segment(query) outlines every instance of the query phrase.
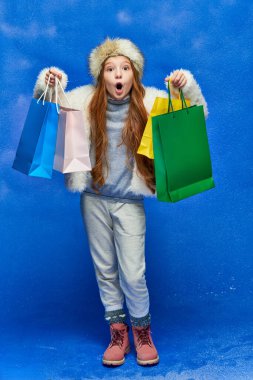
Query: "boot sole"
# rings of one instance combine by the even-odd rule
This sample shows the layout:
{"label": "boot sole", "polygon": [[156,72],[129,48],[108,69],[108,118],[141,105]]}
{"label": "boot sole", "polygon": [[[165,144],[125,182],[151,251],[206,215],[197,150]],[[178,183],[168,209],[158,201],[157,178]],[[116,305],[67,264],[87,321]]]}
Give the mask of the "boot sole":
{"label": "boot sole", "polygon": [[157,358],[149,360],[141,360],[137,358],[137,362],[138,364],[143,366],[154,365],[159,363],[159,356],[157,356]]}
{"label": "boot sole", "polygon": [[[103,359],[102,362],[104,365],[109,366],[119,366],[123,364],[124,364],[125,360],[125,356],[122,360],[116,361],[112,361]],[[130,346],[128,346],[125,351],[124,355],[128,354],[130,351]]]}

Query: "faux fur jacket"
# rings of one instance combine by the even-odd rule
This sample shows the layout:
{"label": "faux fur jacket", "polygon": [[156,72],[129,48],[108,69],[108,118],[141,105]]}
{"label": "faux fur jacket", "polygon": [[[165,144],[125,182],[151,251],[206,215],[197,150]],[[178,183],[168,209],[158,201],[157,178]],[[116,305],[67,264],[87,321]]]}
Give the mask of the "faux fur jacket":
{"label": "faux fur jacket", "polygon": [[[94,85],[85,85],[76,88],[66,93],[67,97],[72,108],[83,110],[84,124],[88,138],[90,137],[90,124],[88,120],[88,106],[94,92]],[[206,118],[208,114],[207,104],[203,96],[200,88],[193,76],[191,72],[187,70],[182,70],[187,78],[187,82],[183,89],[186,98],[190,99],[191,105],[203,105]],[[65,184],[68,190],[74,192],[82,192],[86,187],[89,172],[77,172],[73,173],[65,174]],[[141,194],[145,196],[154,196],[149,189],[138,171],[136,163],[135,162],[131,184],[131,191],[136,194]],[[149,115],[156,97],[167,97],[167,92],[153,87],[145,87],[144,105]],[[34,89],[34,97],[37,98],[43,93],[46,87],[45,82],[45,75],[49,68],[44,68],[39,74]],[[61,83],[64,91],[67,85],[68,77],[60,68],[54,67],[57,71],[61,72],[62,76]],[[60,95],[60,103],[62,106],[69,107],[69,105],[66,101],[64,96],[62,96],[62,92],[59,87],[58,91]],[[55,93],[53,88],[51,88],[45,100],[49,100],[50,94],[54,100]],[[178,90],[172,88],[172,94],[176,94]]]}

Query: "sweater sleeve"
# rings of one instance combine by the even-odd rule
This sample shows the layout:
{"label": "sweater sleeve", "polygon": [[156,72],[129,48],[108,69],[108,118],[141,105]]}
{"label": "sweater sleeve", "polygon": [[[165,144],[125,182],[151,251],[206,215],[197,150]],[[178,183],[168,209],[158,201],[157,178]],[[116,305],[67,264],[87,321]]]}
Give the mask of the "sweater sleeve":
{"label": "sweater sleeve", "polygon": [[[188,70],[181,69],[185,75],[187,80],[187,82],[183,88],[182,87],[183,91],[185,97],[189,99],[190,99],[191,105],[203,105],[205,117],[207,118],[209,113],[207,103],[202,93],[201,89],[199,85],[195,79],[192,73]],[[175,88],[170,82],[170,85],[171,91],[174,96],[178,97],[179,92],[178,88]],[[171,72],[169,76],[171,76],[174,72],[175,71]],[[166,87],[168,87],[168,82],[164,82],[166,83]]]}
{"label": "sweater sleeve", "polygon": [[[65,90],[68,81],[68,77],[66,73],[57,67],[48,67],[41,70],[37,78],[37,80],[35,84],[33,93],[35,98],[39,98],[45,90],[46,89],[45,76],[49,69],[54,69],[61,73],[62,75],[61,84],[64,90]],[[49,87],[45,100],[49,102],[50,96],[52,97],[52,101],[55,101],[55,87]],[[60,86],[61,85],[57,84],[58,88],[57,88],[60,92]]]}

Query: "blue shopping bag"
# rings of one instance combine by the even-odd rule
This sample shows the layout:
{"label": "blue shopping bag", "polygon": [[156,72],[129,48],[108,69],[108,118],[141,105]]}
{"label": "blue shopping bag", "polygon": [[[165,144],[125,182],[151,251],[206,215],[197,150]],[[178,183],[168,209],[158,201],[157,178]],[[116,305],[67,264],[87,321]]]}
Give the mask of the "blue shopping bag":
{"label": "blue shopping bag", "polygon": [[[58,104],[43,100],[43,102],[37,99],[32,99],[21,136],[12,167],[17,170],[27,175],[45,178],[52,178],[53,167],[57,133],[58,123]],[[47,87],[45,91],[42,95],[46,95]]]}

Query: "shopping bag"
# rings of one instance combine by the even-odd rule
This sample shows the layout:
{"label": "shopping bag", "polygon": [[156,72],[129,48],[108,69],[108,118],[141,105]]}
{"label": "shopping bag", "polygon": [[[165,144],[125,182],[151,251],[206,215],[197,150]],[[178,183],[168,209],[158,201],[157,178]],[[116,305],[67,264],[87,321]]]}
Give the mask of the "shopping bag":
{"label": "shopping bag", "polygon": [[[48,83],[46,89],[39,99],[32,99],[22,132],[12,167],[17,170],[27,175],[45,178],[51,178],[52,176],[57,130],[58,120],[58,110],[57,112],[58,105],[49,101],[45,101],[46,94],[48,89]],[[40,100],[43,96],[43,101]]]}
{"label": "shopping bag", "polygon": [[[152,140],[152,117],[157,115],[164,114],[168,112],[168,98],[163,98],[157,97],[154,103],[149,116],[148,119],[139,147],[136,153],[144,155],[151,159],[154,159],[153,145]],[[182,108],[182,101],[183,100],[175,98],[177,99],[172,99],[173,108],[174,110],[178,110]],[[190,100],[186,99],[186,103],[189,107],[190,105]]]}
{"label": "shopping bag", "polygon": [[91,171],[91,166],[87,137],[85,131],[82,111],[64,107],[60,107],[56,146],[53,169],[62,173],[66,173],[82,171]]}
{"label": "shopping bag", "polygon": [[157,197],[159,201],[175,202],[210,189],[214,187],[214,181],[212,175],[212,169],[203,106],[196,106],[187,107],[182,90],[180,94],[183,106],[181,110],[175,111],[172,103],[169,89],[168,88],[169,100],[169,113],[152,117],[152,125],[154,156],[156,183]]}
{"label": "shopping bag", "polygon": [[53,169],[62,173],[66,173],[82,171],[91,171],[91,164],[89,154],[88,139],[87,141],[86,131],[84,127],[84,122],[82,110],[77,110],[72,108],[59,80],[57,80],[67,101],[70,107],[71,108],[63,107],[61,105],[59,115],[57,137]]}

